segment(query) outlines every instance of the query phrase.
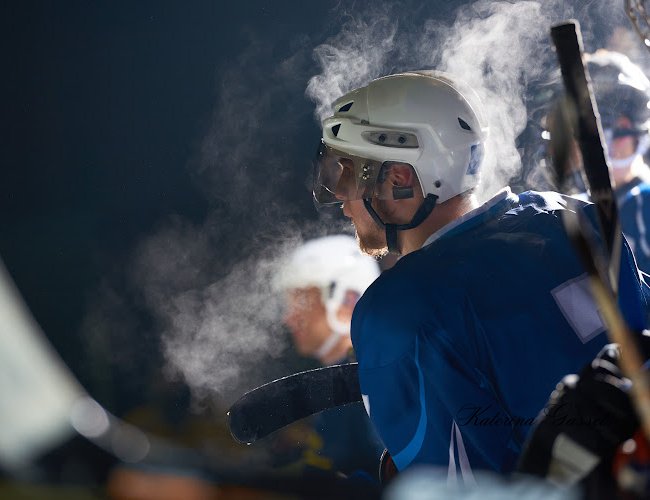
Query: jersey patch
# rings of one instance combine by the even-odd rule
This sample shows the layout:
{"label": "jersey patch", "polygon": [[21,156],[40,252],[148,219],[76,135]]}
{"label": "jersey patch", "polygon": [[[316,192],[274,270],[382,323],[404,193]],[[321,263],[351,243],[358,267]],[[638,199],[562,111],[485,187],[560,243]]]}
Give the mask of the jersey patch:
{"label": "jersey patch", "polygon": [[551,293],[565,318],[579,338],[582,343],[586,343],[604,331],[605,331],[604,323],[597,309],[590,289],[587,274],[583,275],[568,281],[553,289]]}

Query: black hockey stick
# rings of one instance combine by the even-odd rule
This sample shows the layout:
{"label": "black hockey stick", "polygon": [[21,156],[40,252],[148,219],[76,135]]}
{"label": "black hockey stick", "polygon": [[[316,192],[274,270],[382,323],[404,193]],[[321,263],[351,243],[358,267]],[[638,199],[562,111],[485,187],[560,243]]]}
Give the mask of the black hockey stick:
{"label": "black hockey stick", "polygon": [[300,419],[327,409],[360,401],[361,397],[358,379],[358,363],[329,366],[297,373],[265,384],[245,394],[233,404],[228,413],[228,421],[231,434],[240,443],[251,443]]}
{"label": "black hockey stick", "polygon": [[592,202],[596,205],[601,233],[603,237],[606,255],[607,274],[612,290],[616,295],[618,283],[618,269],[620,264],[621,234],[616,200],[613,192],[606,152],[603,144],[601,127],[595,99],[591,90],[587,71],[582,60],[582,41],[577,20],[552,27],[551,34],[556,50],[569,103],[575,114],[575,134],[583,159],[583,169],[590,192]]}
{"label": "black hockey stick", "polygon": [[645,0],[625,0],[625,11],[633,26],[646,48],[650,48],[647,42],[650,38],[650,19],[648,18],[649,12],[645,4]]}
{"label": "black hockey stick", "polygon": [[584,66],[581,34],[578,23],[573,21],[552,27],[551,34],[557,54],[567,95],[566,105],[555,114],[556,131],[551,133],[555,164],[560,180],[566,178],[569,168],[570,135],[566,132],[573,130],[583,157],[583,171],[596,208],[604,246],[604,257],[599,253],[588,224],[582,224],[577,213],[567,210],[564,214],[565,227],[589,275],[592,290],[600,312],[607,324],[609,338],[621,347],[621,370],[633,383],[632,393],[633,401],[646,436],[650,439],[650,386],[647,375],[642,369],[643,361],[633,335],[622,316],[616,301],[621,250],[621,237],[617,206],[612,187],[607,157],[602,139],[602,132],[596,102],[590,87],[588,70]]}

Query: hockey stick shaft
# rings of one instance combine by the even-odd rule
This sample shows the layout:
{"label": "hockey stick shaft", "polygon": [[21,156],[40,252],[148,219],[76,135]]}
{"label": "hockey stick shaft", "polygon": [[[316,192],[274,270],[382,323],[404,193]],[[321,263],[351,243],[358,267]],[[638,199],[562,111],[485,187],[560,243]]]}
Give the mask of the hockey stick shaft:
{"label": "hockey stick shaft", "polygon": [[596,206],[601,233],[604,241],[606,256],[607,274],[613,293],[617,294],[621,244],[621,234],[616,201],[613,190],[607,158],[596,102],[591,88],[587,70],[582,59],[582,40],[578,23],[574,21],[555,26],[551,30],[551,34],[560,66],[566,92],[575,112],[575,134],[582,156],[583,168],[592,201]]}
{"label": "hockey stick shaft", "polygon": [[[606,252],[604,265],[599,265],[594,239],[587,240],[586,228],[578,219],[578,214],[567,211],[564,218],[567,230],[589,274],[592,292],[607,326],[609,339],[621,347],[620,369],[633,382],[632,398],[646,437],[650,439],[650,386],[646,372],[642,369],[643,361],[633,334],[622,316],[616,300],[621,250],[621,236],[616,201],[614,197],[596,104],[589,82],[589,76],[582,59],[582,41],[577,21],[552,27],[551,33],[561,68],[563,80],[568,96],[576,138],[583,158],[583,169],[597,212]],[[564,154],[556,158],[556,168],[565,173],[569,168],[568,147],[554,147],[554,152],[561,150]],[[570,119],[566,114],[557,116],[564,120]]]}

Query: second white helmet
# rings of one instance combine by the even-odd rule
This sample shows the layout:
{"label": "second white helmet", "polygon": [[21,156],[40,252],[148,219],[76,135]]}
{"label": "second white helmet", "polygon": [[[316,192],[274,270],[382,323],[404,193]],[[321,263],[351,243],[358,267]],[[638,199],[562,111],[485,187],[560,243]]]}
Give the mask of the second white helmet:
{"label": "second white helmet", "polygon": [[276,287],[282,290],[316,287],[320,289],[322,301],[326,309],[328,322],[333,331],[340,333],[349,333],[349,323],[341,324],[337,319],[337,312],[345,300],[347,292],[353,292],[360,297],[367,288],[380,274],[379,266],[374,259],[361,253],[354,237],[346,235],[332,235],[311,240],[296,249],[281,269],[276,278]]}

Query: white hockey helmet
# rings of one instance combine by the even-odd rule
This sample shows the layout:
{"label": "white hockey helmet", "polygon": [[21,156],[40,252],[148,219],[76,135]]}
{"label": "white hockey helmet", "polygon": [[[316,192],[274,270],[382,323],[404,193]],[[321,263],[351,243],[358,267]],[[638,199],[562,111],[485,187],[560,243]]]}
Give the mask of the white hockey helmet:
{"label": "white hockey helmet", "polygon": [[[650,147],[650,81],[639,66],[635,64],[624,54],[606,49],[599,49],[593,53],[585,55],[592,86],[594,90],[604,134],[610,149],[612,140],[622,137],[631,136],[637,138],[637,147],[635,152],[627,158],[610,159],[611,166],[617,168],[630,166],[635,157],[645,155]],[[618,121],[619,117],[626,117],[630,122],[629,126],[619,126]]]}
{"label": "white hockey helmet", "polygon": [[[604,129],[615,127],[615,121],[618,116],[623,115],[631,121],[634,131],[639,134],[647,133],[650,128],[650,81],[641,68],[635,64],[624,54],[606,49],[600,49],[592,53],[584,54],[599,109],[600,118]],[[629,131],[626,135],[632,135]]]}
{"label": "white hockey helmet", "polygon": [[336,317],[339,309],[346,299],[346,294],[351,291],[359,296],[363,294],[367,288],[380,274],[377,262],[371,257],[362,254],[354,237],[346,235],[333,235],[310,240],[295,250],[277,275],[276,286],[282,290],[317,287],[321,290],[322,301],[326,310],[328,322],[332,331],[340,334],[349,333],[350,325],[341,323]]}
{"label": "white hockey helmet", "polygon": [[383,181],[381,173],[384,166],[393,162],[406,163],[414,168],[425,197],[430,194],[440,203],[477,186],[487,129],[477,96],[471,89],[449,75],[433,71],[419,71],[396,74],[373,80],[366,86],[348,93],[333,103],[334,115],[322,121],[323,134],[314,172],[314,198],[318,204],[330,204],[352,199],[369,199],[375,197],[391,197],[395,199],[411,197],[412,193],[396,190],[386,193],[377,189]]}

